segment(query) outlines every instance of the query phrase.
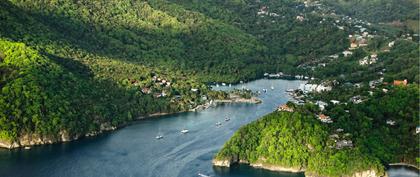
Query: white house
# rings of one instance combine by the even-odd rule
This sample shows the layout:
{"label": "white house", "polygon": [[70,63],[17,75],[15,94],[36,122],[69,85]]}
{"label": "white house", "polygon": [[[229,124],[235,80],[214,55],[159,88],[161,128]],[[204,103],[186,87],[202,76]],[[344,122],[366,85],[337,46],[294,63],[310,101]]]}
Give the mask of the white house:
{"label": "white house", "polygon": [[349,56],[353,54],[353,52],[349,51],[345,50],[347,51],[344,51],[342,52],[345,57]]}

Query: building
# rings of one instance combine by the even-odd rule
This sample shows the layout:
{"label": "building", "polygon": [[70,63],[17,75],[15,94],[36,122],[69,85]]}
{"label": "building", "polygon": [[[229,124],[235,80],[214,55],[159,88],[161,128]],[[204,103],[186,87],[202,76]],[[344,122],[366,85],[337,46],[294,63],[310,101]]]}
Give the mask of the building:
{"label": "building", "polygon": [[386,124],[391,125],[393,126],[393,124],[394,126],[396,122],[393,120],[388,120],[387,119]]}
{"label": "building", "polygon": [[353,42],[350,44],[350,48],[353,49],[357,48],[358,46],[359,45],[355,42]]}
{"label": "building", "polygon": [[403,80],[394,80],[393,83],[394,86],[406,86],[408,83],[407,79]]}
{"label": "building", "polygon": [[395,44],[395,41],[390,42],[388,43],[388,47],[392,48]]}
{"label": "building", "polygon": [[285,104],[281,105],[280,105],[277,110],[279,111],[292,112],[294,111],[294,109]]}
{"label": "building", "polygon": [[336,147],[337,149],[341,149],[347,147],[353,147],[352,141],[350,140],[340,140],[342,141],[337,141],[336,143]]}
{"label": "building", "polygon": [[339,104],[341,102],[337,100],[330,100],[331,103],[335,104]]}
{"label": "building", "polygon": [[305,19],[304,18],[303,16],[296,16],[296,19],[301,22]]}
{"label": "building", "polygon": [[141,92],[142,90],[142,93],[146,94],[150,94],[151,93],[151,89],[146,87],[144,88],[142,88]]}
{"label": "building", "polygon": [[345,57],[347,57],[353,54],[353,52],[349,51],[345,50],[347,51],[344,51],[342,52]]}
{"label": "building", "polygon": [[319,114],[318,117],[319,120],[324,123],[332,123],[333,122],[330,117],[323,114]]}

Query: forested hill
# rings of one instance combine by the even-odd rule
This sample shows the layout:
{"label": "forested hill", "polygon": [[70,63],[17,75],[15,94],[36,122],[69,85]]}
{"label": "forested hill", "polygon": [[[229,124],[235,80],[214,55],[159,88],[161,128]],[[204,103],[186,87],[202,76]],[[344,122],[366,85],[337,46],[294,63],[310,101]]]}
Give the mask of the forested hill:
{"label": "forested hill", "polygon": [[[343,49],[348,42],[343,31],[339,30],[330,23],[318,24],[319,14],[311,14],[309,9],[297,8],[301,3],[294,1],[270,1],[266,2],[244,1],[172,1],[156,0],[146,1],[124,0],[97,1],[85,0],[78,1],[66,0],[34,1],[6,0],[0,2],[0,111],[0,145],[10,147],[14,141],[23,144],[39,144],[70,140],[88,134],[92,135],[102,131],[112,129],[136,118],[154,113],[169,113],[190,110],[203,103],[208,98],[221,96],[211,92],[204,83],[211,81],[236,82],[262,77],[263,73],[284,70],[294,72],[297,65],[316,56],[329,54]],[[298,20],[296,16],[303,16],[304,20]]]}
{"label": "forested hill", "polygon": [[[162,0],[142,1],[125,0],[101,1],[91,1],[87,0],[77,1],[64,0],[60,1],[14,1],[1,1],[1,22],[0,36],[15,41],[21,41],[35,47],[43,49],[50,53],[75,59],[83,60],[88,55],[98,55],[118,60],[122,60],[150,66],[184,70],[198,74],[203,81],[219,81],[236,82],[255,78],[262,75],[265,70],[271,71],[288,69],[297,65],[304,60],[321,54],[325,55],[343,49],[344,44],[349,42],[344,38],[346,34],[330,24],[318,24],[319,16],[309,13],[310,9],[295,8],[301,3],[293,1],[269,1],[265,2],[245,1],[166,1]],[[299,15],[304,15],[306,20],[301,22],[295,18]],[[267,15],[258,15],[259,10],[266,8]]]}

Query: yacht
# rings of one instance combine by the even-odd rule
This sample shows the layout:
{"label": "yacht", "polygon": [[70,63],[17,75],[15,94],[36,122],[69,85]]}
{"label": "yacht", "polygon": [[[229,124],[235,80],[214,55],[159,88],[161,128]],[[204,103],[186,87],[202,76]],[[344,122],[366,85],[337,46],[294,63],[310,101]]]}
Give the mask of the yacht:
{"label": "yacht", "polygon": [[210,176],[202,174],[203,173],[198,173],[198,176],[203,177],[210,177]]}
{"label": "yacht", "polygon": [[190,131],[187,129],[182,129],[180,132],[184,134],[188,133]]}

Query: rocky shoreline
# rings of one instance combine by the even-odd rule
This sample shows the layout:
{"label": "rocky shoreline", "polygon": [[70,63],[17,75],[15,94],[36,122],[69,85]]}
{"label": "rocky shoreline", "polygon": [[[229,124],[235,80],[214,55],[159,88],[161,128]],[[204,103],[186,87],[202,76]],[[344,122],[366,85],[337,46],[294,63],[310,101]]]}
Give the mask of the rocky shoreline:
{"label": "rocky shoreline", "polygon": [[[131,122],[117,126],[112,126],[108,123],[101,124],[99,130],[86,133],[87,134],[78,134],[70,135],[68,131],[64,130],[61,130],[58,135],[48,135],[42,136],[34,133],[21,135],[16,141],[10,141],[0,140],[0,148],[10,149],[21,148],[26,148],[32,146],[42,145],[53,144],[64,142],[74,141],[84,137],[91,137],[96,136],[105,132],[113,131],[117,129],[125,126],[131,123]],[[134,120],[141,120],[143,119],[157,117],[185,112],[191,112],[203,110],[208,108],[212,106],[216,106],[221,103],[246,103],[257,104],[262,102],[257,97],[253,97],[249,99],[239,98],[232,98],[224,100],[219,100],[209,101],[205,103],[187,111],[183,111],[170,113],[166,112],[161,112],[149,114],[145,116],[140,116]]]}
{"label": "rocky shoreline", "polygon": [[[282,166],[263,163],[258,162],[256,163],[249,163],[246,161],[239,160],[238,158],[232,158],[230,159],[221,160],[219,159],[213,159],[212,164],[214,165],[212,166],[225,167],[229,167],[234,164],[238,163],[242,164],[246,164],[251,166],[255,168],[260,168],[272,171],[284,172],[297,173],[305,173],[305,177],[320,177],[319,175],[306,172],[304,168],[302,167],[286,167]],[[350,175],[343,175],[346,177],[380,177],[380,175],[374,170],[364,170],[366,171],[362,171],[354,173]]]}

